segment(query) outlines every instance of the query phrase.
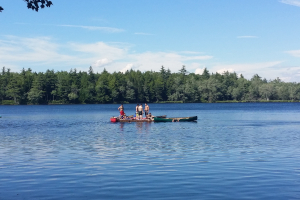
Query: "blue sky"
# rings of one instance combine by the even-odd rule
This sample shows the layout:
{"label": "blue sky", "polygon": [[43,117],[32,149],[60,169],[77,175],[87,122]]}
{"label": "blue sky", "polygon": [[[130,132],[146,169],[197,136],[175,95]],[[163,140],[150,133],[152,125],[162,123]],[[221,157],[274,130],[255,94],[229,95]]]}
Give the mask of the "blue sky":
{"label": "blue sky", "polygon": [[246,78],[250,78],[256,73],[269,80],[278,77],[287,82],[300,82],[300,0],[183,0],[115,0],[111,1],[103,0],[52,0],[54,5],[50,8],[43,9],[38,12],[28,10],[24,1],[20,0],[0,0],[0,4],[4,9],[0,16],[0,67],[4,66],[18,73],[23,68],[30,68],[38,72],[45,72],[48,68],[57,71],[75,69],[86,72],[91,65],[96,72],[101,72],[105,68],[110,72],[132,69],[144,71],[149,70],[158,71],[163,66],[176,73],[184,64],[189,72],[201,74],[205,67],[211,72],[234,71],[239,74],[243,74]]}

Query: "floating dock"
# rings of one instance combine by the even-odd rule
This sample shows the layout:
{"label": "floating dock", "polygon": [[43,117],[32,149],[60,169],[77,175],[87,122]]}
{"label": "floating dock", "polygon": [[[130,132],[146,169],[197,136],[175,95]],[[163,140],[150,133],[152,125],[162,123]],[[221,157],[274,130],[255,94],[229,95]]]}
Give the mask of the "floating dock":
{"label": "floating dock", "polygon": [[120,119],[116,117],[111,117],[110,120],[112,122],[130,122],[128,123],[135,122],[153,122],[153,120],[149,119],[144,119],[146,118],[142,119],[139,119],[141,120],[132,118],[128,119]]}

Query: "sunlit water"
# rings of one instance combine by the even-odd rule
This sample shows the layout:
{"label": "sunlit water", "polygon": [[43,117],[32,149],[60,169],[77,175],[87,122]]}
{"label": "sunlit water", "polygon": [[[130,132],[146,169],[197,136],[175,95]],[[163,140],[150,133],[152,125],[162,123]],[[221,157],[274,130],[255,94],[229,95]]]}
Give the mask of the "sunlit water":
{"label": "sunlit water", "polygon": [[[152,115],[167,115],[171,117],[198,116],[198,122],[148,123],[110,123],[109,116],[118,115],[118,105],[62,105],[40,106],[0,106],[0,185],[0,200],[15,199],[150,199],[300,199],[300,103],[244,103],[242,104],[149,104]],[[125,111],[128,115],[134,114],[135,104],[125,104]]]}

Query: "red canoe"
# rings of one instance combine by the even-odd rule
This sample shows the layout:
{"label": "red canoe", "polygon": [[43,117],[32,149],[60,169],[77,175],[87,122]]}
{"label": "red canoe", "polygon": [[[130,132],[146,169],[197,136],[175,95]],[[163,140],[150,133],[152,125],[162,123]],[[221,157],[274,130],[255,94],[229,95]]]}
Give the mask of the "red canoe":
{"label": "red canoe", "polygon": [[117,122],[117,117],[111,117],[110,120],[112,122]]}

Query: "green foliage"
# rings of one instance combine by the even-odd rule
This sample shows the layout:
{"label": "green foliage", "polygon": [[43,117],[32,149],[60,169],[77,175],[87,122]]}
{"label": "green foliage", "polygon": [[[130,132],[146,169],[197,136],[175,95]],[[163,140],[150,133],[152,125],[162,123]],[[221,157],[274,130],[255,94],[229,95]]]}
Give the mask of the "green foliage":
{"label": "green foliage", "polygon": [[182,101],[158,101],[160,102],[156,102],[159,103],[185,103]]}
{"label": "green foliage", "polygon": [[42,9],[46,7],[51,7],[49,6],[53,5],[52,1],[48,0],[23,0],[27,2],[27,8],[30,9],[35,10],[37,13],[39,9],[42,8]]}
{"label": "green foliage", "polygon": [[2,100],[2,105],[15,105],[15,104],[14,100]]}
{"label": "green foliage", "polygon": [[256,74],[249,80],[245,79],[241,74],[238,78],[236,73],[229,72],[210,74],[206,68],[201,75],[187,72],[184,65],[178,73],[173,73],[162,66],[159,72],[148,71],[144,72],[131,70],[124,73],[119,72],[109,73],[104,69],[101,73],[94,73],[92,67],[86,72],[77,72],[75,68],[69,72],[63,71],[56,72],[48,70],[44,73],[38,73],[34,72],[30,69],[24,69],[19,73],[12,72],[8,69],[3,68],[0,74],[0,99],[2,103],[11,105],[20,104],[75,104],[116,103],[171,103],[178,102],[182,103],[199,102],[259,102],[298,102],[300,99],[300,83],[286,83],[277,78],[271,81],[262,78]]}
{"label": "green foliage", "polygon": [[220,81],[212,76],[207,80],[205,80],[200,84],[199,89],[201,96],[207,101],[211,103],[212,102],[216,102],[217,100],[221,100],[222,92],[222,85]]}
{"label": "green foliage", "polygon": [[48,102],[50,103],[48,104],[64,104],[65,102],[61,100],[53,100]]}
{"label": "green foliage", "polygon": [[[37,12],[40,10],[38,9],[42,9],[46,7],[51,7],[49,6],[53,5],[52,1],[48,0],[25,0],[23,1],[27,2],[27,8],[30,9],[31,9]],[[4,10],[0,5],[0,11],[1,13],[3,9]]]}

